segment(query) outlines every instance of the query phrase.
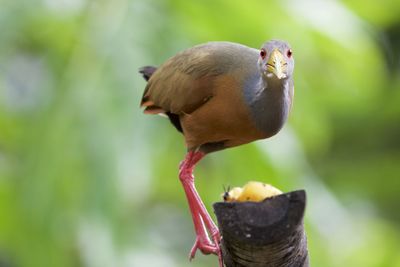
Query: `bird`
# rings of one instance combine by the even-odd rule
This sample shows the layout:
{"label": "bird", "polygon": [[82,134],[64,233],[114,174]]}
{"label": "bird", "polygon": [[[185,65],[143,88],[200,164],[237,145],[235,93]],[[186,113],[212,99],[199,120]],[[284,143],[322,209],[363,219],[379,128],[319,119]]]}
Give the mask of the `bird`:
{"label": "bird", "polygon": [[294,68],[294,59],[292,49],[286,41],[273,39],[266,42],[258,49],[232,42],[218,41],[201,44],[185,49],[168,59],[158,67],[150,66],[141,67],[139,71],[147,82],[140,104],[146,114],[158,114],[168,117],[173,126],[183,135],[187,151],[186,156],[179,166],[179,177],[186,195],[194,226],[196,238],[189,255],[190,261],[195,257],[196,251],[200,250],[204,254],[217,254],[220,267],[224,266],[220,245],[221,237],[217,227],[210,216],[196,189],[193,172],[196,165],[204,156],[210,153],[246,144],[256,140],[268,138],[278,133],[286,121],[293,104],[294,90],[293,74]]}
{"label": "bird", "polygon": [[222,196],[224,202],[245,202],[249,201],[254,202],[259,202],[271,197],[282,194],[282,191],[271,185],[260,182],[254,181],[249,181],[242,187],[234,187],[231,189],[225,190]]}

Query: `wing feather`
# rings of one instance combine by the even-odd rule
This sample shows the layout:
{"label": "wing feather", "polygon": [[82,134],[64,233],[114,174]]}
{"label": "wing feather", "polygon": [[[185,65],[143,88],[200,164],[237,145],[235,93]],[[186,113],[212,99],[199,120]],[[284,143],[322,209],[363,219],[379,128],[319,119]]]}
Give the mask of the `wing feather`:
{"label": "wing feather", "polygon": [[227,42],[214,42],[200,45],[199,45],[183,51],[168,60],[156,70],[149,80],[143,95],[142,103],[147,109],[174,113],[175,114],[190,114],[201,106],[213,97],[215,91],[214,84],[215,79],[220,75],[228,74],[238,68],[247,67],[243,65],[243,58],[247,58],[251,54],[256,59],[258,54],[257,50],[240,45]]}

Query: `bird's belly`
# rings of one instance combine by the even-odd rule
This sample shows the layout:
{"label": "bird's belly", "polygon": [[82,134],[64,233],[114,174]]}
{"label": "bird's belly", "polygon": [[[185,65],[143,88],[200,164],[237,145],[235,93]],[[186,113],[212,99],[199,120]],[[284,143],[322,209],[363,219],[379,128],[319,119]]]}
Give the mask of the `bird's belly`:
{"label": "bird's belly", "polygon": [[206,121],[202,121],[196,118],[185,116],[183,126],[187,148],[195,148],[207,144],[218,144],[219,149],[237,146],[267,137],[253,126],[246,123],[241,123],[237,120],[231,121],[233,119],[222,116],[215,116]]}

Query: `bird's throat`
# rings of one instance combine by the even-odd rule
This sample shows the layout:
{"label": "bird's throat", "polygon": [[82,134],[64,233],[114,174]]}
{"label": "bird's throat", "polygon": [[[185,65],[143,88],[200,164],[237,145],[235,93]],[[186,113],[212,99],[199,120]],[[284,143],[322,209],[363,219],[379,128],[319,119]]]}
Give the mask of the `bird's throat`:
{"label": "bird's throat", "polygon": [[276,134],[283,126],[287,119],[291,105],[290,91],[290,86],[287,80],[277,80],[268,80],[268,85],[265,80],[261,81],[259,89],[254,91],[254,97],[250,104],[251,114],[255,122],[257,128],[263,132],[268,137]]}

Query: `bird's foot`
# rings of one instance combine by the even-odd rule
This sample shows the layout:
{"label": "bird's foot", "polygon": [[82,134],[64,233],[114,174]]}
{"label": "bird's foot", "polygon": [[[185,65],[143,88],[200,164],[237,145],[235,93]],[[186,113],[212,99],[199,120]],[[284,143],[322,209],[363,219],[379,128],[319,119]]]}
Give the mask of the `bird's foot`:
{"label": "bird's foot", "polygon": [[220,243],[221,239],[220,234],[218,230],[212,237],[214,242],[214,244],[216,244],[217,251],[216,255],[218,256],[219,266],[220,267],[224,267],[222,255],[222,251],[220,245]]}
{"label": "bird's foot", "polygon": [[213,244],[208,238],[203,238],[199,236],[196,237],[196,240],[191,250],[189,255],[189,259],[192,260],[195,256],[195,255],[198,249],[199,250],[204,254],[206,255],[210,254],[214,254],[218,256],[219,260],[219,267],[223,267],[223,263],[222,254],[220,246],[220,235],[218,231],[216,231],[213,235],[212,233]]}
{"label": "bird's foot", "polygon": [[191,260],[194,258],[197,251],[198,250],[199,250],[204,254],[206,255],[211,254],[217,254],[218,252],[218,246],[217,246],[212,243],[208,241],[200,241],[203,240],[199,237],[196,237],[196,240],[190,252],[189,259]]}

